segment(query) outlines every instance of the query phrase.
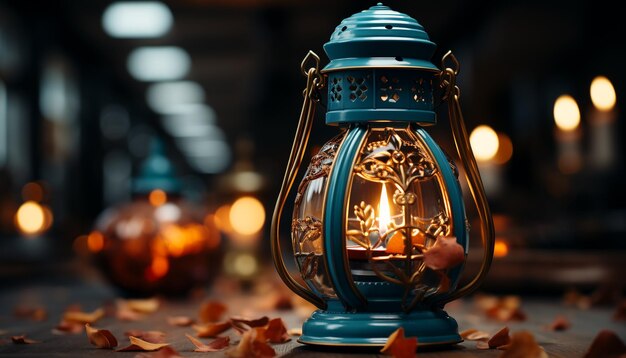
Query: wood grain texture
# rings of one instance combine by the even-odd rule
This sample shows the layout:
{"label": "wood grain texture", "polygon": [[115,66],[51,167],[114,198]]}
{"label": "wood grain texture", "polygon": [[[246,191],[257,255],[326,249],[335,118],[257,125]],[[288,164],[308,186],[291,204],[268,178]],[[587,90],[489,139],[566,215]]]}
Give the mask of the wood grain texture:
{"label": "wood grain texture", "polygon": [[[85,334],[73,335],[54,335],[51,330],[59,321],[65,308],[70,304],[79,303],[86,310],[92,310],[115,298],[113,292],[102,286],[86,284],[60,286],[42,286],[0,291],[0,356],[17,354],[28,357],[130,357],[134,354],[98,349],[90,345]],[[524,299],[522,307],[528,316],[528,321],[506,323],[512,331],[528,330],[534,334],[538,342],[551,357],[573,358],[582,356],[597,333],[603,329],[613,330],[626,341],[626,324],[612,321],[613,307],[584,310],[563,306],[558,298],[548,299]],[[196,317],[201,300],[186,300],[180,301],[164,302],[157,312],[135,322],[121,322],[113,317],[106,317],[93,325],[99,328],[109,329],[118,339],[120,347],[127,345],[128,341],[123,332],[133,329],[159,330],[167,333],[166,341],[184,356],[194,357],[205,356],[224,356],[223,352],[199,354],[193,352],[194,346],[185,338],[184,333],[194,333],[190,327],[174,327],[167,323],[167,316],[184,315]],[[350,348],[318,349],[301,345],[294,340],[287,343],[274,345],[275,350],[283,357],[380,357],[377,352]],[[289,328],[299,327],[304,319],[292,311],[271,311],[255,309],[254,298],[241,295],[222,300],[229,306],[229,314],[256,317],[264,315],[283,318]],[[471,301],[453,302],[448,308],[449,313],[459,321],[460,330],[475,328],[494,333],[506,324],[488,319],[475,311]],[[474,342],[465,342],[445,350],[419,351],[419,357],[498,357],[501,352],[496,350],[477,350]],[[37,322],[12,317],[13,308],[19,304],[42,305],[48,310],[48,320]],[[565,315],[572,323],[571,329],[563,332],[551,332],[546,328],[557,315]],[[10,342],[10,335],[25,334],[29,337],[42,343],[30,345],[15,345]],[[238,336],[230,330],[232,342],[238,342]]]}

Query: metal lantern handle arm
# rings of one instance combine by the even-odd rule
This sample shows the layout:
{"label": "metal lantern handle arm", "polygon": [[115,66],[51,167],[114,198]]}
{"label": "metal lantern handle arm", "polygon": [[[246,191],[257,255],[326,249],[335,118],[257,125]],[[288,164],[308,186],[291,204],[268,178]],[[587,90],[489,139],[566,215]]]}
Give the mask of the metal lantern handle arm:
{"label": "metal lantern handle arm", "polygon": [[[310,50],[301,64],[302,73],[307,77],[307,83],[303,94],[304,98],[297,128],[288,163],[274,211],[271,224],[271,250],[274,264],[279,275],[288,287],[298,295],[321,309],[325,309],[326,305],[324,301],[312,291],[301,284],[291,276],[286,267],[282,254],[280,243],[280,221],[287,198],[292,188],[303,159],[309,138],[316,107],[318,90],[323,86],[323,78],[319,71],[320,57]],[[313,60],[315,66],[306,69],[307,64]]]}
{"label": "metal lantern handle arm", "polygon": [[[462,164],[465,169],[465,178],[468,184],[469,190],[477,210],[481,225],[480,233],[483,249],[483,258],[479,272],[469,283],[439,301],[444,304],[471,293],[482,283],[492,263],[495,238],[493,221],[476,161],[472,152],[459,101],[460,95],[460,90],[456,83],[456,77],[459,71],[460,65],[453,53],[449,52],[441,59],[445,69],[442,72],[442,85],[445,91],[443,99],[448,101],[449,118],[456,149]],[[452,62],[450,67],[446,67],[446,60]]]}

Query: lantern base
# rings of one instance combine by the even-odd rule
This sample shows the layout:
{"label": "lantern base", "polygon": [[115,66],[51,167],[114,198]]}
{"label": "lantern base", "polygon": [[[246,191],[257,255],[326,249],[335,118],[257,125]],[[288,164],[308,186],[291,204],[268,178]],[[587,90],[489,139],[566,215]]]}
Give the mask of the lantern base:
{"label": "lantern base", "polygon": [[458,333],[458,323],[443,310],[418,310],[408,314],[400,313],[386,313],[364,312],[355,313],[345,312],[333,312],[317,310],[311,316],[303,325],[303,335],[298,339],[300,343],[323,346],[362,346],[381,347],[385,345],[389,336],[400,327],[404,328],[406,337],[418,337],[419,346],[451,345],[462,342],[462,339]]}

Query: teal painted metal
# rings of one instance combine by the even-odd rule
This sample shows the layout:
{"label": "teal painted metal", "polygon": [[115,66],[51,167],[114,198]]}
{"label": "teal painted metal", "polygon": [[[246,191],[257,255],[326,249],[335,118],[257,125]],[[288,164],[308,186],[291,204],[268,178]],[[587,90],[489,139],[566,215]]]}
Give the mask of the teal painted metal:
{"label": "teal painted metal", "polygon": [[323,46],[331,62],[322,70],[328,74],[328,111],[326,115],[326,124],[341,125],[379,120],[432,124],[436,122],[433,97],[433,80],[439,70],[430,61],[435,49],[435,44],[431,42],[423,28],[415,19],[380,4],[346,19],[337,27],[330,40]]}
{"label": "teal painted metal", "polygon": [[[458,179],[454,172],[452,165],[443,151],[436,143],[432,137],[424,130],[420,128],[416,132],[425,142],[431,151],[436,161],[438,167],[444,179],[445,189],[447,191],[450,202],[453,222],[454,234],[459,244],[465,247],[466,256],[469,248],[469,234],[466,222],[466,213],[462,193]],[[464,265],[460,265],[448,271],[448,275],[451,285],[451,290],[455,289]]]}
{"label": "teal painted metal", "polygon": [[351,273],[344,268],[348,267],[345,257],[344,220],[347,190],[352,174],[352,166],[366,132],[363,127],[358,126],[351,129],[347,134],[336,156],[329,178],[329,186],[327,190],[324,212],[324,248],[326,264],[335,292],[347,310],[364,308],[364,299],[361,294],[353,289]]}
{"label": "teal painted metal", "polygon": [[176,178],[174,168],[171,162],[165,154],[165,148],[163,143],[159,138],[152,141],[150,153],[147,158],[141,163],[139,175],[133,179],[132,186],[132,190],[134,194],[146,194],[156,189],[159,189],[171,194],[175,194],[181,192],[181,182]]}
{"label": "teal painted metal", "polygon": [[431,310],[417,310],[407,314],[398,312],[394,313],[355,313],[324,311],[318,310],[303,324],[303,333],[298,342],[309,344],[330,346],[335,345],[346,345],[357,346],[361,345],[382,346],[386,343],[390,334],[400,327],[404,328],[406,337],[417,337],[420,345],[430,345],[453,344],[463,341],[458,333],[458,323],[443,310],[435,309]]}

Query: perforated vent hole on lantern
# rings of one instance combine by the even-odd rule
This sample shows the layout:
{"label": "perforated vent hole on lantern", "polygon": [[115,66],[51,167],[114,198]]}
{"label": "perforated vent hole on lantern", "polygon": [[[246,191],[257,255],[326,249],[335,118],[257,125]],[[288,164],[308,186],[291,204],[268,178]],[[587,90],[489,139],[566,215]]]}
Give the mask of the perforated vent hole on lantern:
{"label": "perforated vent hole on lantern", "polygon": [[388,29],[393,29],[393,26],[391,25],[386,25],[385,28]]}
{"label": "perforated vent hole on lantern", "polygon": [[347,26],[343,26],[341,30],[342,32],[347,30]]}
{"label": "perforated vent hole on lantern", "polygon": [[400,62],[403,61],[403,57],[396,57],[395,60]]}

